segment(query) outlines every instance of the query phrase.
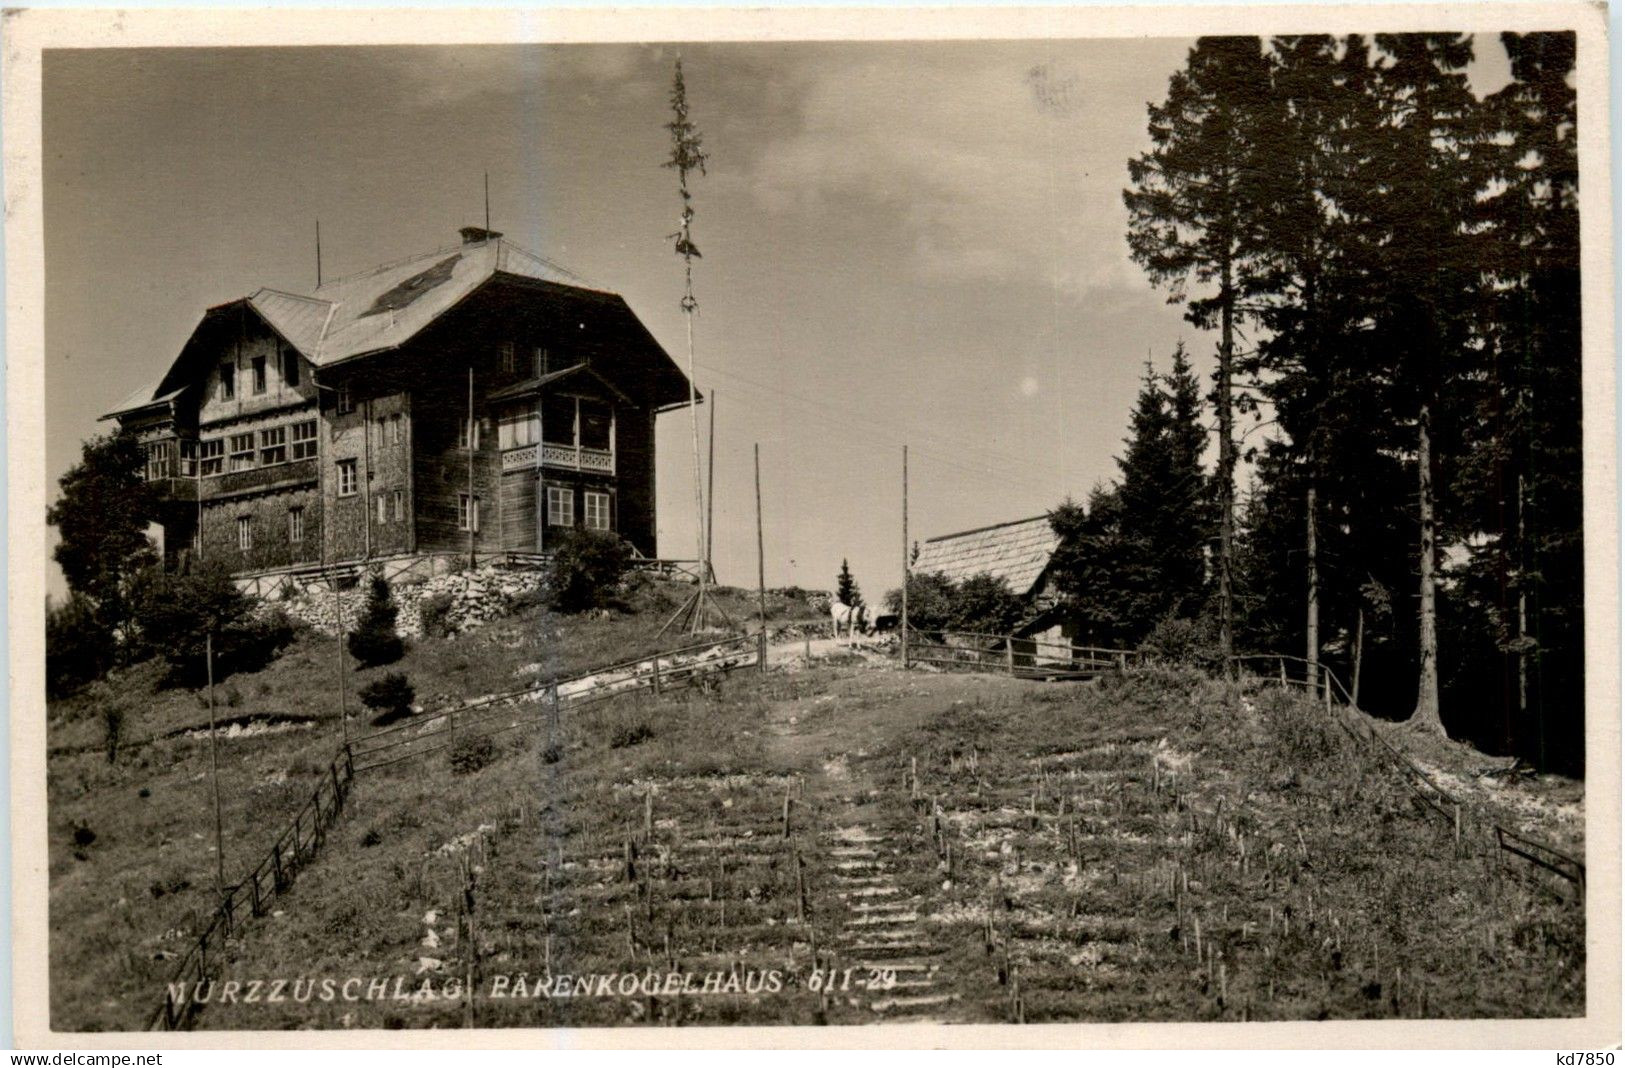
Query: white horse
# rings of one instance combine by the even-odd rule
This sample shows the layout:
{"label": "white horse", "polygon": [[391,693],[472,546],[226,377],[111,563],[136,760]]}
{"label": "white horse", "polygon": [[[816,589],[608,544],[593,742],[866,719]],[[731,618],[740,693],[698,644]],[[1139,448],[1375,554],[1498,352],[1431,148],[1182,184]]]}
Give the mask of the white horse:
{"label": "white horse", "polygon": [[862,608],[848,605],[832,598],[830,606],[830,613],[832,624],[832,637],[839,638],[844,628],[850,642],[861,623]]}

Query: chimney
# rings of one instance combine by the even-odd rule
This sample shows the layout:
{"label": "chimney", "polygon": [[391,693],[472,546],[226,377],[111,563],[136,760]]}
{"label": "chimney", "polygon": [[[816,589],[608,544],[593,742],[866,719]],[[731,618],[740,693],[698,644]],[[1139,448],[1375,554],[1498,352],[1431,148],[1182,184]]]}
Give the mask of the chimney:
{"label": "chimney", "polygon": [[459,231],[464,245],[482,244],[490,240],[500,239],[503,233],[473,226],[464,226]]}

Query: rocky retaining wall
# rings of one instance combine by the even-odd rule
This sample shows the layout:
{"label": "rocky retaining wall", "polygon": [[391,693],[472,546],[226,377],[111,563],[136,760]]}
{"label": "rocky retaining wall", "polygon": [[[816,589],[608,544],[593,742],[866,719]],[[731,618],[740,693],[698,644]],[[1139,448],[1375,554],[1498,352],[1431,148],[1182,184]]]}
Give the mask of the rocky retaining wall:
{"label": "rocky retaining wall", "polygon": [[[454,574],[441,575],[425,581],[391,585],[398,611],[397,630],[402,637],[413,638],[423,635],[423,602],[443,599],[449,602],[443,618],[446,629],[454,633],[470,629],[512,612],[519,604],[534,603],[542,595],[547,579],[542,570],[488,565]],[[331,637],[340,612],[345,632],[352,630],[365,604],[370,580],[365,579],[354,588],[336,592],[314,584],[285,599],[266,603],[266,610],[279,608],[292,619]]]}

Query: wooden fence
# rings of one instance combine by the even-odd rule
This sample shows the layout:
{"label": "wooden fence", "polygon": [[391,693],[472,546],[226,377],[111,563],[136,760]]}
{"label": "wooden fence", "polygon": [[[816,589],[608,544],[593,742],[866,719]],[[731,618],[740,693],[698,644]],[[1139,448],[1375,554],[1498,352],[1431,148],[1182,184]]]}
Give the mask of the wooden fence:
{"label": "wooden fence", "polygon": [[751,666],[765,671],[767,660],[766,634],[735,636],[661,652],[644,658],[607,665],[422,716],[360,736],[334,757],[316,790],[252,872],[240,884],[227,888],[207,927],[182,958],[149,1025],[149,1030],[170,1031],[188,1029],[198,1006],[192,996],[197,984],[207,981],[224,942],[245,920],[265,914],[268,903],[289,888],[301,869],[313,859],[344,806],[355,774],[423,757],[450,747],[460,737],[492,737],[514,730],[556,721],[562,707],[577,707],[632,692],[668,693],[700,684],[702,678]]}
{"label": "wooden fence", "polygon": [[[1408,786],[1418,806],[1452,824],[1458,842],[1464,832],[1481,823],[1470,806],[1444,789],[1406,754],[1392,744],[1365,716],[1348,714],[1359,710],[1343,681],[1325,664],[1311,664],[1306,658],[1277,654],[1256,654],[1231,657],[1240,667],[1256,664],[1272,665],[1260,677],[1278,681],[1280,686],[1310,689],[1322,702],[1337,724],[1358,743],[1364,743],[1378,753]],[[1583,898],[1586,882],[1586,865],[1581,859],[1523,831],[1491,820],[1483,826],[1494,836],[1497,848],[1556,874],[1575,886],[1577,894]]]}
{"label": "wooden fence", "polygon": [[906,663],[927,664],[940,669],[1008,674],[1013,677],[1049,680],[1089,679],[1105,673],[1120,672],[1138,663],[1139,654],[1132,651],[1085,646],[1031,637],[950,631],[911,631],[907,634]]}
{"label": "wooden fence", "polygon": [[198,1006],[193,994],[197,985],[209,979],[212,961],[221,951],[225,942],[243,922],[266,913],[268,904],[290,887],[302,868],[312,860],[325,842],[326,834],[344,808],[355,770],[348,751],[342,751],[333,759],[313,794],[262,860],[240,884],[227,888],[207,927],[182,958],[166,988],[164,998],[150,1024],[149,1030],[172,1031],[187,1028]]}

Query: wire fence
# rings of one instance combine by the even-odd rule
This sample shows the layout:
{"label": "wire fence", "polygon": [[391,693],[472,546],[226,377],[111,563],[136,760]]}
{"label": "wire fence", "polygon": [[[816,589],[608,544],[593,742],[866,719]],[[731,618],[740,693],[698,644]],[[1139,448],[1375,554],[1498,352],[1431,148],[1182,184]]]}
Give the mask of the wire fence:
{"label": "wire fence", "polygon": [[521,689],[493,695],[377,730],[355,739],[335,755],[314,792],[260,862],[241,883],[226,889],[206,928],[179,961],[148,1030],[171,1031],[189,1029],[198,1006],[195,989],[209,980],[228,940],[246,920],[265,914],[268,904],[291,887],[299,872],[314,859],[343,809],[356,774],[426,757],[451,747],[460,738],[494,737],[510,731],[558,722],[560,711],[639,691],[660,695],[692,687],[715,675],[749,667],[765,670],[767,661],[766,634],[737,635],[594,668]]}

